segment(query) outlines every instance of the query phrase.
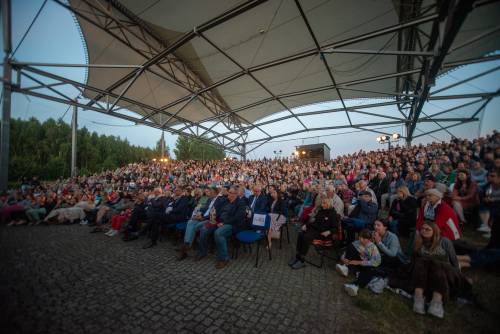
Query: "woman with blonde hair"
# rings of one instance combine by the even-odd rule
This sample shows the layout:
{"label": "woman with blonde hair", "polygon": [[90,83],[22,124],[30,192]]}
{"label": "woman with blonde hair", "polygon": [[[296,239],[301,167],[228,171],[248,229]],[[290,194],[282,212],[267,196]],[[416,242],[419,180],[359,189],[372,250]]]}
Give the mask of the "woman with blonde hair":
{"label": "woman with blonde hair", "polygon": [[393,202],[389,211],[388,222],[389,220],[389,228],[391,232],[398,234],[398,230],[403,236],[408,236],[410,232],[414,232],[416,226],[417,202],[415,198],[410,193],[408,188],[404,185],[398,188],[396,193],[397,197]]}
{"label": "woman with blonde hair", "polygon": [[316,216],[314,222],[310,222],[303,224],[297,239],[296,255],[288,264],[294,269],[299,269],[305,266],[305,257],[313,240],[324,240],[331,239],[333,234],[335,233],[338,227],[337,214],[333,206],[333,199],[325,197],[323,197],[321,201],[321,207]]}

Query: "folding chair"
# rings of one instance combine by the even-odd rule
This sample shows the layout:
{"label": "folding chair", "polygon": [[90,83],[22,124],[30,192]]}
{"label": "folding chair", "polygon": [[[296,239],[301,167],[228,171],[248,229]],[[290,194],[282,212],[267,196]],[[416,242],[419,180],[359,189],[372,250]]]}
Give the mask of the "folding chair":
{"label": "folding chair", "polygon": [[[338,230],[336,234],[331,235],[331,238],[326,240],[318,239],[313,240],[313,246],[316,251],[320,257],[320,263],[318,264],[313,262],[306,259],[305,262],[310,264],[318,268],[322,268],[324,264],[325,257],[329,259],[337,261],[340,258],[342,251],[345,247],[345,238],[344,231],[341,224],[339,218],[339,225]],[[335,255],[328,255],[327,252],[331,250],[334,250]]]}
{"label": "folding chair", "polygon": [[286,231],[286,235],[288,244],[290,244],[289,230],[290,218],[288,208],[287,206],[285,209],[286,223],[280,226],[280,242],[279,249],[282,249],[283,230],[285,227]]}
{"label": "folding chair", "polygon": [[[267,236],[269,232],[270,224],[271,220],[269,215],[254,214],[254,218],[251,225],[251,230],[247,230],[239,232],[235,235],[236,240],[243,244],[248,245],[255,243],[257,243],[256,260],[255,267],[258,267],[259,257],[259,251],[262,239],[264,239],[267,245],[268,250],[269,260],[273,259],[272,258],[271,253]],[[234,247],[236,243],[233,242],[233,258],[237,258],[238,252],[238,248]]]}

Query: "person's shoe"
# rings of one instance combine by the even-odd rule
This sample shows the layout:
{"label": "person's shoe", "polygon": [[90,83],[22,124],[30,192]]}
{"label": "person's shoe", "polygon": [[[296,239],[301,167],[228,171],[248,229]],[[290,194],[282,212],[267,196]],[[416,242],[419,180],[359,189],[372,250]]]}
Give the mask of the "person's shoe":
{"label": "person's shoe", "polygon": [[291,267],[299,260],[295,257],[293,257],[288,263],[289,266]]}
{"label": "person's shoe", "polygon": [[487,233],[491,233],[491,228],[486,224],[481,225],[478,229],[477,227],[477,230],[478,232]]}
{"label": "person's shoe", "polygon": [[177,261],[181,261],[188,257],[188,256],[187,252],[181,251],[180,251],[176,258]]}
{"label": "person's shoe", "polygon": [[126,241],[131,241],[135,240],[139,238],[137,235],[130,235],[126,236],[121,240]]}
{"label": "person's shoe", "polygon": [[111,237],[113,237],[117,235],[118,234],[118,230],[110,230],[109,234],[107,234]]}
{"label": "person's shoe", "polygon": [[14,223],[16,222],[12,221],[8,223],[7,226],[13,226],[16,224]]}
{"label": "person's shoe", "polygon": [[430,305],[427,311],[427,313],[441,319],[444,318],[444,310],[442,302],[439,302],[431,301]]}
{"label": "person's shoe", "polygon": [[413,311],[418,314],[425,315],[425,299],[423,298],[414,297]]}
{"label": "person's shoe", "polygon": [[347,266],[343,264],[336,264],[335,268],[338,273],[343,276],[346,277],[348,276],[349,271]]}
{"label": "person's shoe", "polygon": [[349,296],[353,297],[358,295],[358,293],[359,287],[357,285],[353,284],[344,284],[344,289],[347,293]]}
{"label": "person's shoe", "polygon": [[195,262],[201,261],[202,259],[206,257],[206,255],[196,255],[194,259]]}
{"label": "person's shoe", "polygon": [[83,219],[80,223],[80,225],[85,226],[83,225],[88,225],[89,223],[87,219]]}
{"label": "person's shoe", "polygon": [[225,261],[217,261],[216,265],[215,266],[216,269],[222,269],[226,267],[229,263],[229,261],[227,260]]}
{"label": "person's shoe", "polygon": [[108,230],[105,234],[104,232],[105,235],[110,236],[111,236],[111,235],[113,231],[114,230]]}
{"label": "person's shoe", "polygon": [[141,248],[146,249],[156,246],[156,242],[150,241],[149,242],[145,244],[145,245]]}
{"label": "person's shoe", "polygon": [[490,239],[491,237],[491,233],[486,233],[481,236],[487,239]]}
{"label": "person's shoe", "polygon": [[103,232],[102,228],[98,227],[96,227],[92,229],[89,233],[94,233]]}
{"label": "person's shoe", "polygon": [[297,260],[291,267],[296,270],[296,269],[300,269],[306,266],[304,262],[300,260]]}

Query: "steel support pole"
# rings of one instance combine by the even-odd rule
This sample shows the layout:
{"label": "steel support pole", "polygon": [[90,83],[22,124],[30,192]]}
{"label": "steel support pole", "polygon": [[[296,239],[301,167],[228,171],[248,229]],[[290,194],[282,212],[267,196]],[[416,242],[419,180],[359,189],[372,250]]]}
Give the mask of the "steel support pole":
{"label": "steel support pole", "polygon": [[77,141],[78,119],[78,108],[75,104],[73,107],[72,122],[71,121],[72,130],[72,137],[71,164],[71,177],[75,177],[78,175],[77,170]]}
{"label": "steel support pole", "polygon": [[246,145],[244,142],[241,146],[241,156],[244,162],[245,160],[246,162]]}
{"label": "steel support pole", "polygon": [[11,53],[11,5],[10,0],[2,0],[1,6],[3,25],[3,47],[5,55],[4,59],[3,80],[3,94],[2,113],[0,133],[0,191],[6,191],[8,186],[8,173],[9,157],[10,135],[11,102],[11,85],[12,69],[9,58]]}

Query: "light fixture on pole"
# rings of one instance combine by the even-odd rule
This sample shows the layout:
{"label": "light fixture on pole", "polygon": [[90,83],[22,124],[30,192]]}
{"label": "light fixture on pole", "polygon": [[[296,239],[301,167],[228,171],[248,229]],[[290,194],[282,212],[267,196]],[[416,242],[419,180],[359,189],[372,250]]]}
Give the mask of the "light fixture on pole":
{"label": "light fixture on pole", "polygon": [[392,133],[392,137],[388,135],[383,135],[376,138],[377,142],[380,144],[388,144],[388,150],[392,149],[391,148],[391,143],[398,142],[401,137],[401,135],[397,133],[394,133],[393,135]]}

